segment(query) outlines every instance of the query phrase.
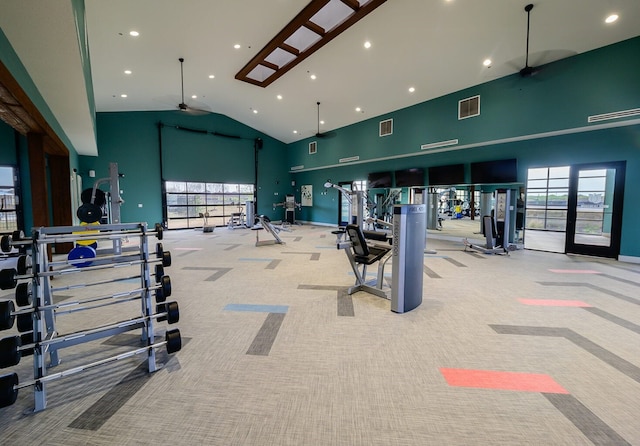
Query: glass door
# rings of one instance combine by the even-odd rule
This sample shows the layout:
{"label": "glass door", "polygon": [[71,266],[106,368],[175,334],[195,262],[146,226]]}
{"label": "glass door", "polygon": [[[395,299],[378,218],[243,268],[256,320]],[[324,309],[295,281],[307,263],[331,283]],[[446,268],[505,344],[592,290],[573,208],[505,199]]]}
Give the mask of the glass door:
{"label": "glass door", "polygon": [[566,243],[565,252],[605,257],[617,258],[619,254],[622,213],[622,203],[626,162],[604,163],[572,166],[570,181],[570,191],[568,205]]}

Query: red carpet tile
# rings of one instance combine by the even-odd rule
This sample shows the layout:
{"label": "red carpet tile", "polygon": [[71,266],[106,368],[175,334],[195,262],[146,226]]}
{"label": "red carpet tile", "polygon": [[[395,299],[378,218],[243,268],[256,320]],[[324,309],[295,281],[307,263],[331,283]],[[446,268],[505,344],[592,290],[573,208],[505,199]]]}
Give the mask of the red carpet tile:
{"label": "red carpet tile", "polygon": [[445,379],[450,386],[506,390],[529,392],[537,392],[563,394],[570,393],[562,387],[549,375],[528,373],[462,369],[457,369],[441,368],[440,370]]}
{"label": "red carpet tile", "polygon": [[592,306],[582,301],[574,300],[565,300],[543,299],[531,299],[519,298],[518,301],[524,305],[545,306],[570,307],[592,307]]}

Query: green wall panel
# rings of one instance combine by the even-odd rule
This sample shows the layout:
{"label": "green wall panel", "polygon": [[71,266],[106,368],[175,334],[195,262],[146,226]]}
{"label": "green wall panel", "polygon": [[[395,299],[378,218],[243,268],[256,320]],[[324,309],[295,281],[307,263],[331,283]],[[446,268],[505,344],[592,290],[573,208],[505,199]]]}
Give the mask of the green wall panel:
{"label": "green wall panel", "polygon": [[[225,182],[241,182],[252,183],[254,179],[254,140],[262,137],[263,147],[259,152],[260,167],[258,174],[258,212],[272,216],[272,203],[285,193],[291,177],[285,162],[286,148],[284,144],[225,116],[216,114],[193,116],[180,112],[167,111],[159,112],[97,113],[97,120],[99,157],[80,156],[80,172],[83,177],[85,188],[90,186],[89,170],[96,170],[96,178],[107,177],[109,162],[118,162],[119,172],[125,175],[119,182],[125,202],[121,208],[123,222],[145,221],[151,223],[162,221],[162,204],[160,166],[159,123],[162,123],[162,161],[165,180]],[[240,138],[228,138],[211,133],[232,135]],[[176,127],[197,131],[181,130]]]}

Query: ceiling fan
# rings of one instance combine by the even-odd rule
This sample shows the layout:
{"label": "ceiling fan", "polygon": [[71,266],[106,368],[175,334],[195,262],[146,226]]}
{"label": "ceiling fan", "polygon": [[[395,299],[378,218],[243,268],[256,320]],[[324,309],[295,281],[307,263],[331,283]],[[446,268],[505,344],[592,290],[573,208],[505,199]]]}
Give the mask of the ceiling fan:
{"label": "ceiling fan", "polygon": [[527,18],[526,51],[525,65],[519,72],[522,77],[529,77],[535,75],[539,71],[538,67],[529,66],[529,49],[530,27],[530,13],[534,6],[533,4],[527,4],[524,9],[527,14]]}
{"label": "ceiling fan", "polygon": [[317,133],[314,135],[319,138],[330,137],[336,136],[334,132],[329,132],[321,133],[320,130],[320,122],[321,124],[320,117],[320,104],[321,104],[318,100],[317,105]]}
{"label": "ceiling fan", "polygon": [[198,107],[193,107],[186,104],[184,98],[184,75],[183,70],[184,58],[179,58],[180,65],[181,79],[181,101],[177,107],[180,111],[185,112],[192,114],[206,114],[211,111],[205,109],[204,106]]}

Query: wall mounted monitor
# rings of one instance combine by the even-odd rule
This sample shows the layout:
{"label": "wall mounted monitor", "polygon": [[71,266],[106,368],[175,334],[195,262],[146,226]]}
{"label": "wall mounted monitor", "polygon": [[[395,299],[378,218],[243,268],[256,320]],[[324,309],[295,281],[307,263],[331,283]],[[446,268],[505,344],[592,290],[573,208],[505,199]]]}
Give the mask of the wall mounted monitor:
{"label": "wall mounted monitor", "polygon": [[483,162],[471,163],[471,183],[476,184],[488,184],[511,183],[517,182],[517,159],[508,159],[506,160],[489,161]]}
{"label": "wall mounted monitor", "polygon": [[425,184],[424,173],[424,169],[420,168],[411,168],[409,169],[399,170],[395,171],[395,181],[396,187],[401,187],[422,186]]}
{"label": "wall mounted monitor", "polygon": [[368,173],[368,189],[383,188],[388,188],[392,187],[392,178],[391,173],[391,171],[384,172]]}
{"label": "wall mounted monitor", "polygon": [[428,182],[430,186],[447,186],[465,184],[465,179],[464,164],[454,164],[456,165],[451,165],[431,167],[428,168]]}

